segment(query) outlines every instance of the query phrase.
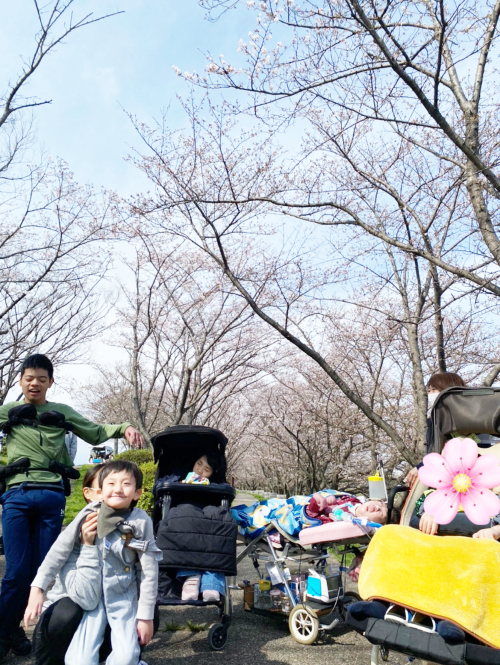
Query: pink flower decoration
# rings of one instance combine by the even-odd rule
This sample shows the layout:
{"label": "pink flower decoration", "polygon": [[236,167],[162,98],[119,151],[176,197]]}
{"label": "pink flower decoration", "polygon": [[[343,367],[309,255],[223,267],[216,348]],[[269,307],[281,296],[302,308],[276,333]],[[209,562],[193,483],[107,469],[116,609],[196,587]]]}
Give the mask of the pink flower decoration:
{"label": "pink flower decoration", "polygon": [[483,455],[478,458],[478,447],[473,440],[466,438],[456,438],[447,442],[442,455],[435,453],[427,454],[423,460],[423,465],[418,472],[420,480],[429,487],[435,487],[436,491],[428,495],[424,502],[424,511],[432,516],[437,524],[447,524],[451,522],[461,506],[467,516],[473,523],[481,525],[489,523],[491,517],[496,516],[500,511],[500,498],[488,489],[500,485],[500,474],[499,459],[493,455]]}

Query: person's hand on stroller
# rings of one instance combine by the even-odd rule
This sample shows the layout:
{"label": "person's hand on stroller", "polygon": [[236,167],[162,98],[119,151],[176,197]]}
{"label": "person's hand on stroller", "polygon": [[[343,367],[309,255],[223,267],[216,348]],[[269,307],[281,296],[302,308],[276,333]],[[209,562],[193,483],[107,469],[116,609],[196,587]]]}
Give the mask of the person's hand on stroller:
{"label": "person's hand on stroller", "polygon": [[405,482],[411,487],[417,479],[418,477],[418,471],[417,467],[413,467],[408,473],[404,479]]}
{"label": "person's hand on stroller", "polygon": [[419,525],[419,529],[424,533],[429,535],[433,535],[437,534],[438,530],[438,524],[434,520],[432,516],[424,513],[420,519]]}
{"label": "person's hand on stroller", "polygon": [[137,631],[139,639],[139,644],[142,646],[146,646],[151,640],[154,634],[153,620],[137,620]]}
{"label": "person's hand on stroller", "polygon": [[130,426],[125,430],[124,436],[131,447],[141,447],[144,443],[144,439],[142,435],[134,427]]}
{"label": "person's hand on stroller", "polygon": [[500,537],[500,525],[495,525],[494,527],[482,529],[472,535],[473,538],[498,540]]}

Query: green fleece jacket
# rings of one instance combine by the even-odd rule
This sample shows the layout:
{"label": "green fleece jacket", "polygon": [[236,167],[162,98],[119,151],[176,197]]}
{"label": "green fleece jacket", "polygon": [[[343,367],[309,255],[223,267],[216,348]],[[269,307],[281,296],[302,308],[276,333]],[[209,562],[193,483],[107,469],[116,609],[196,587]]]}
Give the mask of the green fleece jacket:
{"label": "green fleece jacket", "polygon": [[[47,468],[51,459],[69,466],[73,466],[73,462],[69,456],[65,443],[65,429],[40,425],[36,428],[21,425],[13,427],[11,432],[5,439],[9,464],[23,457],[28,457],[31,461],[31,467],[28,472],[11,476],[7,481],[7,486],[26,481],[49,482],[58,482],[61,477],[53,472],[30,470],[38,468]],[[85,418],[68,405],[52,402],[36,406],[37,414],[47,411],[57,411],[65,415],[66,420],[74,425],[74,431],[77,436],[92,445],[98,445],[112,438],[119,438],[123,436],[130,423],[125,423],[118,425],[98,425]],[[24,402],[11,402],[0,406],[0,423],[8,421],[8,413],[11,408],[18,406]]]}

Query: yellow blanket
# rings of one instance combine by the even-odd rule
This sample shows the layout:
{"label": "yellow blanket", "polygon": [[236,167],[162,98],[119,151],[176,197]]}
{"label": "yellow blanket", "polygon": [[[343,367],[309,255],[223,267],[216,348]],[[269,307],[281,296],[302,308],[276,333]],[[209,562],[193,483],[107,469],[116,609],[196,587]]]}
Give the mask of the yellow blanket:
{"label": "yellow blanket", "polygon": [[492,647],[500,648],[500,544],[495,541],[454,536],[443,537],[426,535],[410,527],[387,525],[377,531],[365,555],[359,578],[359,593],[363,599],[383,599],[435,617],[450,620]]}

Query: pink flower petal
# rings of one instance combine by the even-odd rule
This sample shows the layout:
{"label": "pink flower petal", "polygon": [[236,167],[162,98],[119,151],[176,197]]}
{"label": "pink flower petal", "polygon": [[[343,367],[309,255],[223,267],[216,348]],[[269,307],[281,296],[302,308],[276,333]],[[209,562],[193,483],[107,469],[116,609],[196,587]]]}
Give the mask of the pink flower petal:
{"label": "pink flower petal", "polygon": [[446,498],[450,494],[450,490],[446,489],[441,489],[433,492],[427,495],[424,502],[424,512],[433,515],[434,511],[438,509],[440,505]]}
{"label": "pink flower petal", "polygon": [[500,485],[500,472],[499,459],[493,455],[481,455],[477,460],[470,472],[470,476],[474,486],[480,486],[488,488],[492,488]]}
{"label": "pink flower petal", "polygon": [[458,511],[460,504],[460,495],[452,490],[449,489],[445,490],[437,490],[427,496],[424,502],[424,512],[433,516],[434,520],[439,524],[447,524],[452,521]]}
{"label": "pink flower petal", "polygon": [[426,486],[441,488],[442,483],[451,483],[453,478],[446,466],[446,462],[442,455],[435,453],[430,453],[423,458],[423,465],[418,471],[419,478]]}
{"label": "pink flower petal", "polygon": [[443,454],[453,475],[460,473],[466,473],[473,468],[478,456],[478,448],[476,443],[472,440],[467,438],[461,439],[456,438],[447,442],[444,447]]}
{"label": "pink flower petal", "polygon": [[489,523],[491,517],[496,516],[500,511],[500,499],[492,492],[484,487],[479,489],[472,487],[468,492],[462,495],[462,506],[466,515],[473,523],[481,525]]}

